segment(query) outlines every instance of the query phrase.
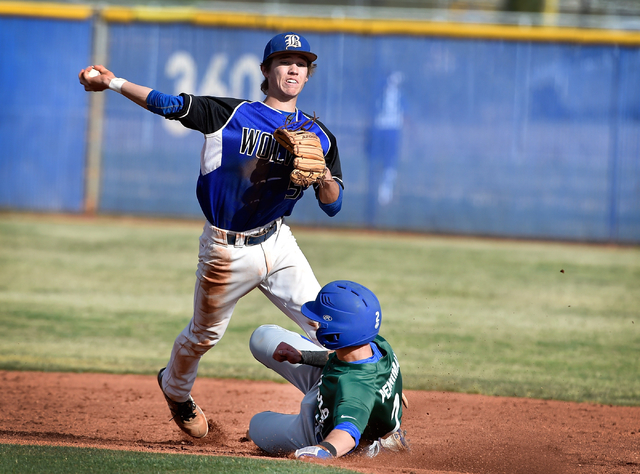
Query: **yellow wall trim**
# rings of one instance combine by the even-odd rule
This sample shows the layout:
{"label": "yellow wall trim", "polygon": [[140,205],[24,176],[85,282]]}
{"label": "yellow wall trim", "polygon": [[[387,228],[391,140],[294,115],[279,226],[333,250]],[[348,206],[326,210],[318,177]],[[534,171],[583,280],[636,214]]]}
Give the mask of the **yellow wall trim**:
{"label": "yellow wall trim", "polygon": [[285,17],[272,15],[248,14],[233,12],[218,12],[180,7],[133,7],[107,6],[99,10],[87,5],[79,5],[48,3],[8,2],[0,1],[0,16],[24,16],[75,19],[86,19],[97,13],[107,22],[125,23],[134,22],[171,23],[179,22],[205,26],[219,26],[245,28],[257,28],[278,31],[296,30],[329,33],[339,33],[377,35],[402,35],[514,41],[562,42],[588,44],[615,44],[631,46],[640,46],[640,31],[585,29],[565,27],[523,26],[451,23],[410,20],[373,20],[342,18]]}
{"label": "yellow wall trim", "polygon": [[219,12],[191,9],[171,9],[152,7],[106,7],[103,11],[103,18],[108,21],[117,22],[149,21],[154,22],[185,22],[203,26],[219,26],[267,29],[277,31],[297,30],[330,33],[344,33],[378,35],[436,36],[473,39],[486,39],[522,41],[561,42],[605,44],[640,45],[640,32],[556,27],[526,27],[503,25],[449,23],[409,20],[372,20],[341,18],[284,17],[271,15],[245,14],[234,12]]}
{"label": "yellow wall trim", "polygon": [[91,6],[85,5],[60,4],[52,3],[8,2],[0,1],[0,16],[19,16],[79,20],[85,20],[89,18],[94,14],[94,10]]}

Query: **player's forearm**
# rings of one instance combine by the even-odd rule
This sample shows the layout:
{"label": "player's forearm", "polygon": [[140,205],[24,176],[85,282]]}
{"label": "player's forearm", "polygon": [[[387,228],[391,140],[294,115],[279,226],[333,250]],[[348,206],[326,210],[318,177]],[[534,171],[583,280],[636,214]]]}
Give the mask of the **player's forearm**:
{"label": "player's forearm", "polygon": [[319,201],[320,208],[330,217],[334,216],[341,210],[342,202],[342,186],[332,178],[330,181],[326,181],[317,189],[317,197]]}
{"label": "player's forearm", "polygon": [[330,432],[324,440],[324,442],[329,443],[335,448],[336,452],[336,457],[342,456],[350,452],[355,446],[355,441],[351,435],[345,431],[339,429],[335,429]]}
{"label": "player's forearm", "polygon": [[83,85],[86,91],[95,92],[101,92],[110,89],[121,94],[142,107],[147,108],[147,97],[153,89],[130,82],[123,78],[116,77],[114,73],[109,70],[102,65],[93,65],[81,70],[78,75],[80,83]]}
{"label": "player's forearm", "polygon": [[326,170],[323,181],[320,184],[318,190],[318,197],[321,203],[326,204],[330,204],[335,202],[339,198],[340,192],[340,185],[334,180],[330,171],[327,167]]}
{"label": "player's forearm", "polygon": [[147,97],[152,90],[151,88],[133,83],[128,81],[123,83],[121,89],[121,94],[140,106],[147,109]]}
{"label": "player's forearm", "polygon": [[339,188],[340,186],[333,178],[329,178],[322,183],[319,188],[318,195],[320,201],[324,204],[329,204],[333,203],[338,199],[340,192]]}
{"label": "player's forearm", "polygon": [[307,446],[296,450],[293,456],[298,459],[304,460],[313,459],[329,459],[343,456],[351,451],[356,445],[355,441],[349,433],[339,429],[335,429],[321,442],[312,446]]}

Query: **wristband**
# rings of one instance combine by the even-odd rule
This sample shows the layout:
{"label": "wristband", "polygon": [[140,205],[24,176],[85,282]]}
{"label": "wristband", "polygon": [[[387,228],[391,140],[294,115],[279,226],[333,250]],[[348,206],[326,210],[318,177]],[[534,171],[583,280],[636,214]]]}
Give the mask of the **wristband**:
{"label": "wristband", "polygon": [[113,78],[110,82],[108,87],[112,90],[121,94],[122,85],[126,82],[127,82],[127,80],[122,78]]}
{"label": "wristband", "polygon": [[318,367],[324,367],[328,360],[329,353],[326,351],[311,351],[301,350],[301,359],[300,363],[303,364]]}
{"label": "wristband", "polygon": [[326,449],[333,457],[337,457],[337,451],[335,447],[330,443],[325,441],[323,441],[317,444],[320,446]]}

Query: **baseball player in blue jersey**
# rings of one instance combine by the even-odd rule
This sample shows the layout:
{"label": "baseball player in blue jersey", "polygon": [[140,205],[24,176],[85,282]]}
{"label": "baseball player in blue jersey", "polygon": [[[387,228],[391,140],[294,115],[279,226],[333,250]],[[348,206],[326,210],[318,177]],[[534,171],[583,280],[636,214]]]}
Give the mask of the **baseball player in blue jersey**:
{"label": "baseball player in blue jersey", "polygon": [[204,137],[196,195],[206,220],[201,237],[192,320],[176,338],[167,366],[158,373],[158,380],[175,422],[185,433],[198,438],[206,436],[208,429],[207,419],[190,395],[197,373],[200,358],[220,340],[228,325],[237,300],[257,287],[282,311],[300,326],[311,340],[316,341],[315,326],[301,311],[301,306],[319,293],[320,285],[285,221],[304,192],[303,186],[293,183],[291,176],[295,158],[273,138],[276,129],[298,122],[306,122],[305,129],[317,134],[326,166],[313,186],[320,208],[329,216],[334,216],[341,208],[343,188],[340,161],[335,136],[322,124],[296,108],[297,99],[315,67],[316,57],[305,38],[295,32],[275,35],[266,45],[261,68],[264,79],[261,88],[267,97],[261,102],[186,94],[168,95],[117,77],[103,66],[91,66],[79,72],[79,79],[85,90],[95,92],[112,89],[144,108],[167,119],[180,121],[184,126],[201,132]]}
{"label": "baseball player in blue jersey", "polygon": [[250,338],[250,349],[258,361],[278,373],[304,393],[299,414],[284,414],[267,411],[257,414],[251,419],[248,436],[258,446],[271,454],[290,454],[302,459],[339,457],[357,450],[373,458],[382,450],[405,451],[408,447],[401,425],[403,398],[400,365],[389,343],[378,334],[382,321],[381,307],[374,293],[362,285],[351,281],[339,280],[325,285],[315,299],[303,305],[301,312],[318,324],[317,339],[328,350],[323,350],[301,335],[274,325],[260,326]]}

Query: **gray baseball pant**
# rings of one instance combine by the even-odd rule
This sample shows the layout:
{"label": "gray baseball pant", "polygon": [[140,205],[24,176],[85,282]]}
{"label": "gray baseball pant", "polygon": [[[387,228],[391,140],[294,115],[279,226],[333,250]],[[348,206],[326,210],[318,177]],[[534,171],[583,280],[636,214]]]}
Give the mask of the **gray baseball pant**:
{"label": "gray baseball pant", "polygon": [[249,436],[254,443],[263,450],[273,454],[282,454],[291,453],[300,448],[317,444],[315,432],[314,416],[317,403],[318,384],[322,372],[321,368],[300,364],[291,364],[287,362],[279,362],[273,359],[273,354],[277,346],[283,341],[300,350],[317,351],[323,349],[299,334],[275,325],[263,325],[256,329],[250,338],[250,349],[255,358],[265,366],[275,371],[301,391],[304,395],[298,414],[285,414],[267,411],[256,414],[250,421]]}

